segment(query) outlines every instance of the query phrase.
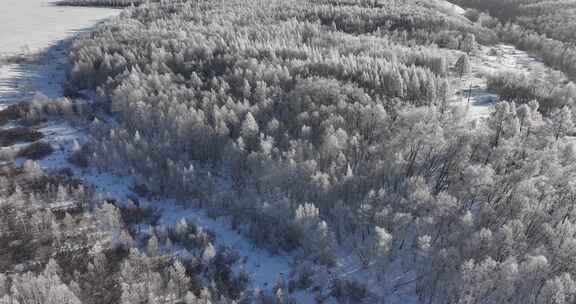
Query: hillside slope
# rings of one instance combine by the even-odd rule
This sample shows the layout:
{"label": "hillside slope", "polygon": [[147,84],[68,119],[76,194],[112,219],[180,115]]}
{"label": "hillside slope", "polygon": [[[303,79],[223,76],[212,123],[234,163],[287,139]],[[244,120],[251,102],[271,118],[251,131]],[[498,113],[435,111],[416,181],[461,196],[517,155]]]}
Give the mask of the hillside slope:
{"label": "hillside slope", "polygon": [[[112,303],[158,302],[213,303],[433,303],[552,303],[574,300],[574,233],[575,161],[573,109],[576,91],[563,73],[546,67],[540,60],[501,42],[501,31],[467,19],[460,8],[443,2],[395,1],[233,1],[166,1],[131,7],[74,41],[69,50],[65,89],[74,99],[32,97],[34,103],[5,108],[0,117],[11,116],[0,134],[14,134],[16,126],[52,145],[55,151],[33,164],[27,139],[2,149],[2,157],[22,170],[21,184],[4,186],[0,195],[10,194],[8,208],[34,214],[19,201],[36,202],[36,194],[22,198],[17,187],[38,183],[39,176],[67,174],[94,191],[88,206],[62,203],[81,196],[72,189],[69,197],[59,188],[43,198],[48,206],[80,208],[82,212],[54,217],[53,225],[68,234],[78,226],[104,232],[85,243],[88,260],[66,266],[66,254],[58,255],[59,271],[47,257],[57,242],[24,258],[39,264],[29,269],[38,281],[58,273],[57,285],[72,303],[97,303],[97,295],[104,295]],[[20,266],[9,265],[18,290],[28,290]],[[20,294],[0,287],[0,299],[21,300]],[[94,274],[94,263],[111,263],[104,274]],[[94,214],[105,223],[79,221]],[[75,269],[92,269],[89,276],[77,275]],[[78,248],[71,237],[65,248]],[[7,231],[22,233],[14,224]]]}

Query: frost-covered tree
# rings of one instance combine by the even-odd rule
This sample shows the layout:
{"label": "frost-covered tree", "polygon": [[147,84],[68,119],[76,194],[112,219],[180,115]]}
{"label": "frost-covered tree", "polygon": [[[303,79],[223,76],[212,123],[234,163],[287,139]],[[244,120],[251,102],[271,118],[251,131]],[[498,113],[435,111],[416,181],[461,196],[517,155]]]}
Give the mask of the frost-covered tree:
{"label": "frost-covered tree", "polygon": [[461,43],[461,47],[460,45],[461,50],[465,52],[469,55],[477,46],[476,38],[474,34],[468,33],[470,34],[466,34]]}
{"label": "frost-covered tree", "polygon": [[[96,89],[100,104],[113,115],[117,124],[96,124],[90,129],[94,139],[89,148],[89,162],[100,167],[142,177],[151,193],[189,200],[213,214],[227,216],[233,225],[258,245],[280,252],[292,250],[319,275],[312,275],[326,296],[331,286],[340,299],[351,299],[347,292],[362,294],[363,288],[342,280],[332,282],[328,273],[338,271],[338,258],[345,254],[354,263],[378,270],[364,274],[380,276],[378,292],[407,288],[425,303],[542,303],[573,299],[569,277],[576,275],[569,265],[573,249],[573,155],[569,142],[572,126],[568,112],[574,100],[574,87],[560,77],[542,78],[505,73],[488,76],[488,87],[501,97],[492,114],[475,127],[447,105],[451,94],[445,60],[460,51],[473,52],[476,43],[496,42],[496,30],[506,40],[516,40],[551,55],[558,64],[573,66],[571,49],[506,25],[483,28],[492,21],[481,15],[474,26],[463,18],[411,1],[386,1],[374,4],[327,1],[305,3],[274,1],[232,1],[226,4],[170,1],[130,9],[112,23],[103,24],[94,34],[75,43],[70,54],[69,90]],[[239,294],[220,269],[227,256],[226,249],[214,251],[215,240],[186,221],[165,232],[157,228],[154,235],[135,236],[136,241],[157,238],[155,247],[194,247],[190,265],[181,261],[187,273],[201,268],[205,281],[211,281],[210,296],[202,296],[198,286],[193,291],[194,297],[213,301],[222,289],[226,295]],[[128,264],[122,263],[120,297],[127,303],[157,299],[190,298],[163,268],[176,271],[172,261],[160,265],[170,250],[152,250],[155,255],[130,255]],[[471,71],[469,56],[464,54],[453,69],[460,78]],[[102,227],[118,227],[110,209]],[[26,192],[21,190],[11,199],[26,206]],[[265,290],[255,297],[273,301],[275,294]],[[281,288],[284,301],[291,288]]]}
{"label": "frost-covered tree", "polygon": [[465,55],[460,56],[456,63],[455,64],[454,69],[458,76],[461,78],[466,74],[470,73],[471,71],[471,65],[469,57],[465,53]]}
{"label": "frost-covered tree", "polygon": [[550,123],[553,135],[556,141],[561,137],[571,134],[574,130],[575,125],[572,116],[572,111],[569,107],[565,106],[562,108],[557,110],[551,114],[551,119]]}

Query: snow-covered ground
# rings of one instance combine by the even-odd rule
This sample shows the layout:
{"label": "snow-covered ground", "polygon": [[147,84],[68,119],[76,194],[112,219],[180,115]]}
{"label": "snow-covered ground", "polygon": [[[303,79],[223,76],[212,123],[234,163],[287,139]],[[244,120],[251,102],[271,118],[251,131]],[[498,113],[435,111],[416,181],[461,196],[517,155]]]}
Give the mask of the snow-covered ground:
{"label": "snow-covered ground", "polygon": [[[494,46],[482,46],[470,56],[472,71],[460,79],[461,78],[453,78],[451,82],[453,88],[455,89],[456,95],[453,100],[455,106],[463,108],[465,112],[470,120],[477,120],[482,119],[490,115],[492,108],[498,100],[498,95],[487,90],[487,85],[486,76],[496,72],[512,70],[516,73],[523,73],[535,77],[545,77],[553,73],[564,76],[561,72],[552,69],[546,66],[543,62],[523,51],[516,49],[513,45],[499,44]],[[463,52],[453,51],[448,56],[449,62],[453,65]]]}
{"label": "snow-covered ground", "polygon": [[28,62],[13,64],[0,65],[0,109],[12,104],[32,97],[36,94],[41,94],[52,99],[63,95],[62,86],[65,75],[64,67],[66,60],[65,51],[67,43],[62,41],[50,47],[38,57]]}
{"label": "snow-covered ground", "polygon": [[[466,113],[468,120],[481,120],[490,115],[493,107],[498,100],[498,95],[487,90],[486,74],[487,75],[501,71],[511,70],[537,77],[545,77],[555,72],[563,77],[563,73],[548,67],[540,60],[524,51],[519,50],[512,45],[504,44],[498,44],[494,46],[482,46],[476,51],[471,54],[472,72],[461,78],[452,78],[451,85],[456,94],[452,101],[455,106],[461,108],[462,113]],[[446,0],[429,0],[429,4],[433,5],[450,14],[463,16],[467,10]],[[448,61],[452,66],[463,53],[458,51],[449,51],[447,55]]]}
{"label": "snow-covered ground", "polygon": [[0,10],[0,54],[5,53],[36,52],[41,49],[47,48],[53,43],[66,38],[80,31],[90,28],[97,22],[117,14],[118,10],[103,8],[61,7],[54,5],[54,1],[40,0],[2,0],[2,7]]}
{"label": "snow-covered ground", "polygon": [[[251,275],[254,287],[265,289],[273,287],[281,275],[287,276],[291,272],[293,260],[287,256],[273,255],[266,251],[256,248],[246,239],[230,228],[230,224],[225,218],[211,219],[204,211],[190,207],[186,207],[187,203],[179,202],[169,199],[157,199],[151,200],[139,198],[140,204],[156,207],[161,213],[160,224],[173,225],[182,219],[188,219],[195,223],[201,228],[212,231],[216,237],[216,245],[226,246],[241,255],[245,262],[239,267]],[[92,185],[105,197],[115,199],[121,202],[125,202],[132,197],[139,197],[130,189],[137,183],[138,179],[132,176],[121,176],[99,172],[95,168],[83,169],[72,165],[67,160],[71,154],[75,140],[81,143],[85,141],[88,135],[85,130],[78,129],[61,120],[46,123],[38,129],[46,136],[43,140],[51,143],[56,150],[53,154],[39,161],[40,166],[47,170],[68,168],[72,170],[75,176]],[[19,164],[25,159],[18,159]]]}
{"label": "snow-covered ground", "polygon": [[0,65],[0,108],[21,100],[36,92],[40,92],[45,95],[52,98],[62,95],[61,83],[64,78],[64,71],[66,40],[80,32],[90,28],[96,23],[119,13],[118,9],[70,7],[61,7],[54,5],[54,1],[38,0],[2,0],[2,9],[0,9],[0,56],[9,56],[19,54],[31,57],[38,57],[24,63]]}
{"label": "snow-covered ground", "polygon": [[442,11],[449,14],[454,15],[464,15],[465,11],[466,10],[459,6],[449,2],[446,0],[429,0],[427,1],[429,5],[433,5]]}

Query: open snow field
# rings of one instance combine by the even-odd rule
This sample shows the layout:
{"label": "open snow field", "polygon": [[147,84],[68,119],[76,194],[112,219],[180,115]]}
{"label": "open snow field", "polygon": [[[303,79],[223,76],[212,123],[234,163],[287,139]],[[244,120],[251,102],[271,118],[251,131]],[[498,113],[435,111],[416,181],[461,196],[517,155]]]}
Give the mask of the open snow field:
{"label": "open snow field", "polygon": [[[475,120],[482,119],[490,115],[492,108],[498,100],[498,95],[487,90],[487,85],[486,76],[496,72],[512,70],[515,72],[542,78],[554,73],[560,75],[564,75],[562,73],[545,66],[545,64],[536,58],[524,51],[519,50],[511,45],[503,44],[499,44],[492,47],[482,46],[470,56],[472,71],[460,79],[461,78],[453,78],[451,83],[456,92],[456,96],[453,100],[455,106],[460,107],[466,112],[470,120]],[[449,62],[453,66],[462,52],[456,51],[449,54]]]}
{"label": "open snow field", "polygon": [[436,7],[440,10],[446,13],[454,15],[462,15],[462,17],[465,13],[465,9],[459,6],[449,2],[446,0],[428,0],[428,5],[431,5]]}
{"label": "open snow field", "polygon": [[37,54],[42,54],[29,62],[14,64],[0,64],[0,108],[28,97],[36,91],[52,98],[62,95],[61,85],[64,78],[64,71],[66,40],[78,33],[92,27],[96,23],[119,13],[118,9],[99,8],[61,7],[54,5],[54,1],[38,0],[2,0],[2,8],[0,12],[0,56],[21,54],[32,57]]}
{"label": "open snow field", "polygon": [[51,98],[62,96],[62,85],[65,76],[64,67],[66,60],[65,51],[66,43],[62,41],[57,43],[50,47],[38,57],[29,62],[0,65],[0,109],[12,104],[29,98],[36,94],[41,94]]}
{"label": "open snow field", "polygon": [[0,11],[0,53],[19,53],[23,51],[30,52],[35,52],[50,46],[54,42],[69,37],[77,32],[91,27],[97,22],[117,14],[118,10],[103,8],[61,7],[54,5],[54,1],[40,0],[2,0],[2,8]]}

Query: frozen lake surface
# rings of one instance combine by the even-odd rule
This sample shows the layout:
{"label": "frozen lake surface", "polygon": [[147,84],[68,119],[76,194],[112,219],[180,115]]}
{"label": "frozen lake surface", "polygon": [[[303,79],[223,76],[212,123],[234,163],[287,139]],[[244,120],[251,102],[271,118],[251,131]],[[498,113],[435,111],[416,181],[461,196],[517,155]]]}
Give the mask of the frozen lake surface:
{"label": "frozen lake surface", "polygon": [[0,53],[7,53],[11,54],[27,51],[35,52],[41,49],[48,47],[53,43],[59,40],[64,39],[80,31],[91,27],[97,22],[114,15],[118,14],[119,10],[103,8],[65,7],[61,7],[54,5],[55,1],[39,0],[2,0],[2,9],[0,9]]}
{"label": "frozen lake surface", "polygon": [[83,7],[63,7],[54,5],[55,1],[37,0],[2,0],[2,8],[0,12],[0,55],[33,54],[38,55],[38,59],[30,62],[15,64],[0,64],[0,109],[6,106],[26,99],[37,92],[51,98],[61,97],[62,93],[62,86],[67,55],[66,45],[65,41],[81,31],[88,30],[98,22],[118,14],[120,10],[116,9]]}

